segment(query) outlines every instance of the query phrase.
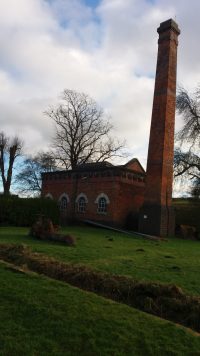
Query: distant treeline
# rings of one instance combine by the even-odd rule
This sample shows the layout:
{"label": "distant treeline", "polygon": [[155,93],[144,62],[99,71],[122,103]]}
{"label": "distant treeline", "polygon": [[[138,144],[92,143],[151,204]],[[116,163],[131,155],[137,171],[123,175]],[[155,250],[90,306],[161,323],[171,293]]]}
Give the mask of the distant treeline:
{"label": "distant treeline", "polygon": [[173,199],[173,204],[175,208],[176,218],[176,225],[182,225],[180,224],[196,226],[199,232],[200,230],[200,201],[199,199],[185,198],[177,198]]}

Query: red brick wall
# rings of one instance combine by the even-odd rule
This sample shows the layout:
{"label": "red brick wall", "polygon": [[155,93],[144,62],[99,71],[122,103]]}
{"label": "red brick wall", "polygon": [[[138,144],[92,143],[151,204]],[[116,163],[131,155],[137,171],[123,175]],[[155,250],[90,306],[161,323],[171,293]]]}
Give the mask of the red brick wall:
{"label": "red brick wall", "polygon": [[[73,216],[74,208],[74,202],[79,194],[83,193],[87,196],[88,202],[86,206],[86,213],[81,213],[77,212],[77,206],[76,209],[76,217],[80,219],[85,219],[106,222],[116,225],[122,226],[125,223],[127,215],[131,212],[138,211],[143,202],[144,188],[144,181],[140,178],[133,178],[129,172],[122,174],[125,176],[102,176],[96,177],[94,176],[90,177],[89,174],[85,177],[74,178],[61,178],[62,176],[58,179],[43,179],[42,196],[45,196],[50,193],[57,201],[63,193],[67,194],[70,200],[67,209],[67,217]],[[103,193],[108,196],[110,202],[107,207],[107,213],[101,214],[97,212],[97,204],[95,202],[98,196]],[[53,175],[49,174],[49,176],[55,177],[55,172]]]}
{"label": "red brick wall", "polygon": [[147,165],[146,184],[144,204],[140,214],[139,230],[144,233],[162,236],[174,235],[174,216],[172,204],[173,159],[174,151],[174,125],[175,117],[176,85],[177,55],[178,36],[180,33],[178,25],[171,19],[160,24],[158,31],[159,35],[157,64],[153,104],[149,144]]}
{"label": "red brick wall", "polygon": [[176,78],[177,60],[178,26],[171,20],[162,23],[158,30],[159,34],[159,41],[156,76],[154,93],[154,97],[152,113],[151,128],[149,144],[147,167],[145,202],[147,204],[166,205],[171,206],[172,196],[173,165],[174,145],[174,129],[175,113],[176,91]]}

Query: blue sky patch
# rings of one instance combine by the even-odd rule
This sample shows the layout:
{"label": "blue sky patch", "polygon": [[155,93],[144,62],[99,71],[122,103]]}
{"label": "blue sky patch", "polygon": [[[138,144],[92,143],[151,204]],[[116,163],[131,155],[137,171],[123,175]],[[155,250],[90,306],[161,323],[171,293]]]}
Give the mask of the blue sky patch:
{"label": "blue sky patch", "polygon": [[87,6],[91,7],[95,7],[94,8],[98,6],[100,4],[101,0],[83,0],[83,4],[84,2]]}

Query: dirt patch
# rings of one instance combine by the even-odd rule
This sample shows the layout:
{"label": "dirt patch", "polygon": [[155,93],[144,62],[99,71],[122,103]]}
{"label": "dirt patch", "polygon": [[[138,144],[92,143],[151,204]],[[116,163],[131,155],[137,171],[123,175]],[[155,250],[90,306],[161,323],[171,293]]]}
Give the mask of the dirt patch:
{"label": "dirt patch", "polygon": [[134,307],[146,312],[172,321],[181,324],[194,330],[200,333],[200,298],[192,296],[185,295],[181,289],[175,285],[171,284],[164,284],[148,282],[140,282],[128,277],[94,271],[84,266],[67,264],[56,260],[45,255],[34,253],[27,246],[23,245],[0,244],[0,259],[13,263],[18,266],[27,268],[32,271],[39,273],[58,280],[63,281],[88,291],[91,291],[100,295],[111,299]]}
{"label": "dirt patch", "polygon": [[174,270],[180,271],[182,269],[178,266],[172,266],[171,268]]}

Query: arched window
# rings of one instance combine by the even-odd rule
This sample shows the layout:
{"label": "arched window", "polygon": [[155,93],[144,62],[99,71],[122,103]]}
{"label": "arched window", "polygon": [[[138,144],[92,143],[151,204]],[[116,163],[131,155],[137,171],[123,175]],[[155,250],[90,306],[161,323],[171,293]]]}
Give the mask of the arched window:
{"label": "arched window", "polygon": [[66,197],[62,197],[60,201],[60,210],[62,210],[62,211],[67,209],[68,202]]}
{"label": "arched window", "polygon": [[59,206],[61,211],[66,211],[69,201],[69,198],[67,194],[65,193],[64,193],[60,196],[59,201]]}
{"label": "arched window", "polygon": [[98,195],[95,201],[95,204],[97,204],[97,212],[100,214],[106,214],[108,209],[107,210],[108,206],[108,203],[109,205],[110,201],[108,197],[105,193],[102,193]]}
{"label": "arched window", "polygon": [[77,207],[77,211],[80,213],[84,213],[86,210],[86,205],[88,202],[87,196],[83,193],[81,193],[77,196],[76,201]]}
{"label": "arched window", "polygon": [[86,210],[86,199],[84,197],[80,197],[78,201],[78,212],[80,213],[84,213]]}
{"label": "arched window", "polygon": [[102,198],[99,198],[98,203],[98,213],[106,213],[107,211],[107,203],[105,198],[104,197],[100,197]]}

